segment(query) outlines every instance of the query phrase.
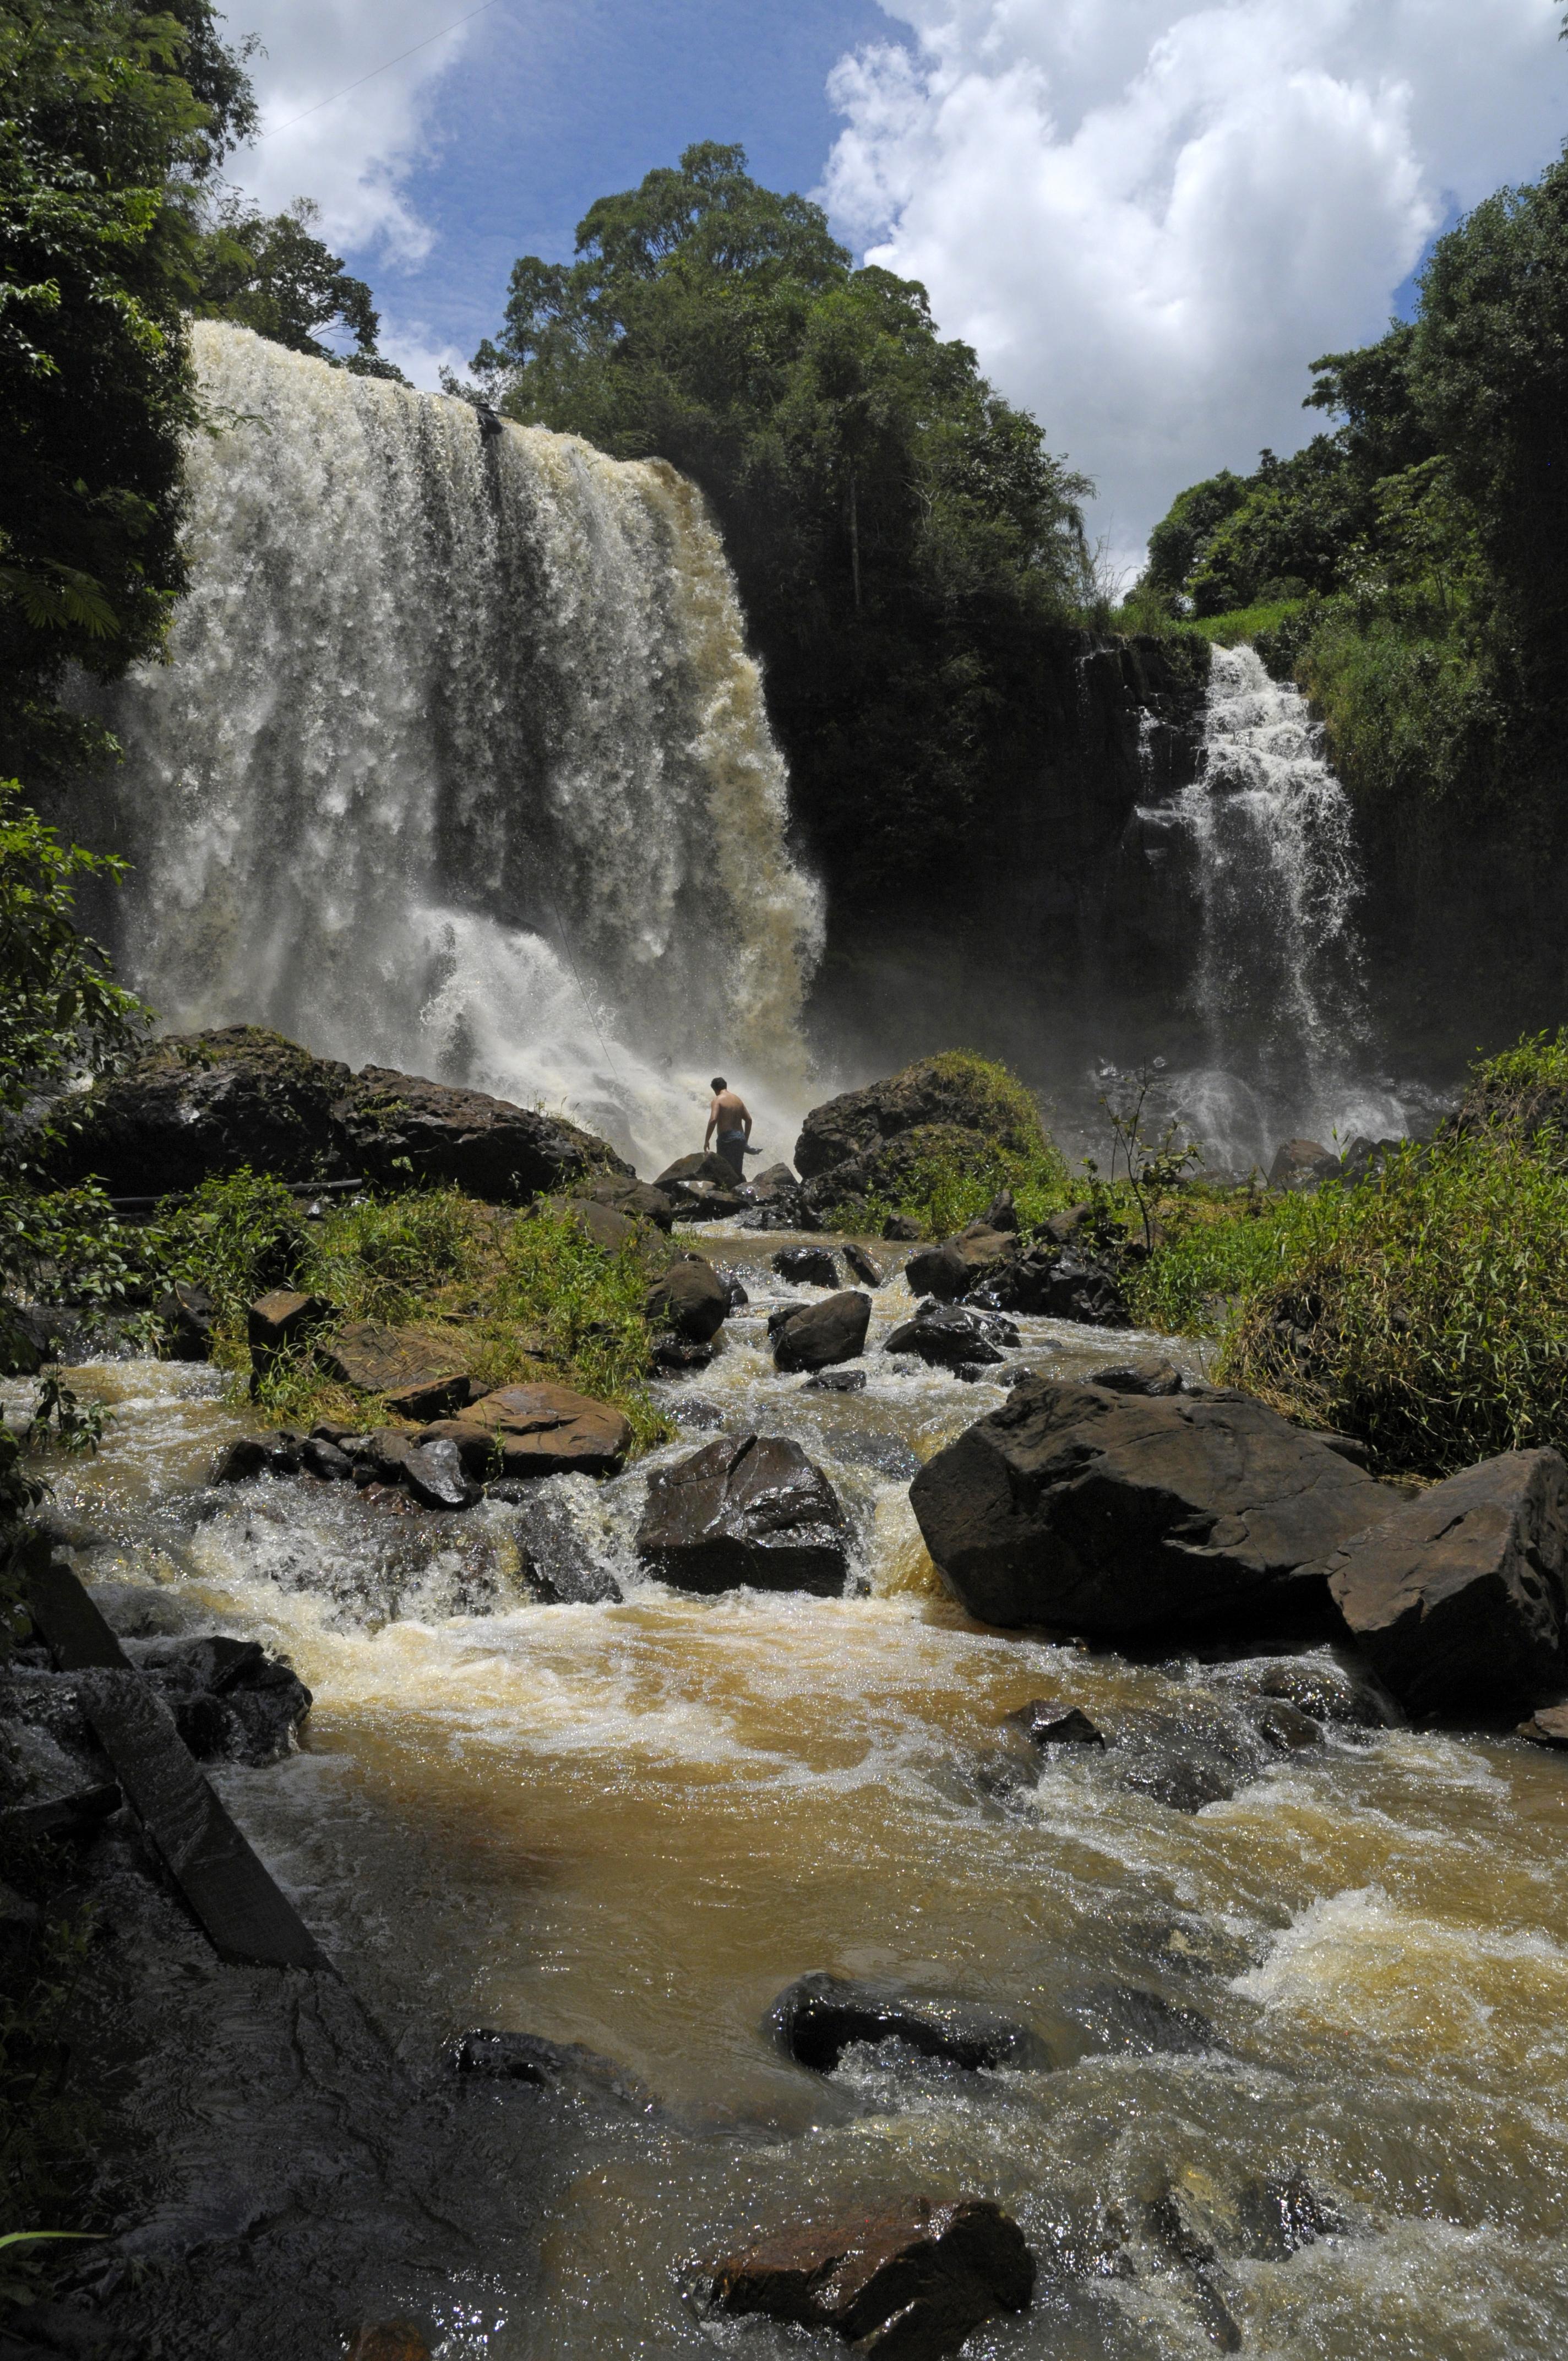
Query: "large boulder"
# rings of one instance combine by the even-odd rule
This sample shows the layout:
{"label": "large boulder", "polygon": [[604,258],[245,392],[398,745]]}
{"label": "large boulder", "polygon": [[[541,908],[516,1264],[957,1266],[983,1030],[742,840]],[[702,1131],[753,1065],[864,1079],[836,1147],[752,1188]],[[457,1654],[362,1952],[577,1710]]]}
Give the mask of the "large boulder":
{"label": "large boulder", "polygon": [[996,1071],[964,1055],[951,1054],[916,1061],[891,1077],[837,1097],[807,1114],[795,1147],[795,1165],[802,1179],[807,1181],[877,1153],[887,1142],[918,1129],[945,1126],[1016,1152],[1040,1144],[1038,1117],[999,1090]]}
{"label": "large boulder", "polygon": [[784,1310],[769,1321],[775,1367],[782,1372],[817,1371],[858,1357],[864,1349],[871,1312],[870,1297],[857,1290],[842,1290],[811,1305]]}
{"label": "large boulder", "polygon": [[706,1258],[694,1255],[676,1257],[645,1295],[644,1314],[653,1327],[672,1330],[676,1336],[696,1344],[707,1344],[717,1334],[730,1308],[729,1288]]}
{"label": "large boulder", "polygon": [[761,2239],[713,2265],[710,2286],[717,2309],[733,2314],[762,2314],[807,2329],[830,2327],[870,2361],[944,2361],[988,2318],[1028,2308],[1036,2268],[1017,2225],[992,2201],[963,2197],[944,2205],[915,2197],[875,2213],[859,2213]]}
{"label": "large boulder", "polygon": [[376,1066],[356,1073],[262,1027],[238,1026],[146,1042],[124,1071],[96,1083],[82,1104],[82,1122],[60,1155],[60,1178],[97,1174],[116,1195],[152,1195],[186,1191],[245,1166],[292,1182],[362,1177],[396,1189],[416,1181],[449,1181],[487,1201],[522,1202],[608,1174],[633,1178],[630,1168],[605,1142],[566,1122],[475,1092]]}
{"label": "large boulder", "polygon": [[653,1472],[637,1543],[639,1555],[659,1578],[681,1588],[709,1595],[741,1586],[840,1596],[849,1571],[848,1535],[843,1511],[826,1477],[793,1440],[746,1433],[720,1438],[686,1459]]}
{"label": "large boulder", "polygon": [[1568,1565],[1568,1467],[1555,1449],[1538,1448],[1487,1459],[1431,1488],[1343,1545],[1329,1563],[1329,1587],[1347,1626],[1382,1679],[1409,1711],[1419,1716],[1504,1712],[1560,1688],[1563,1682],[1564,1585]]}
{"label": "large boulder", "polygon": [[1111,1328],[1129,1328],[1134,1323],[1115,1270],[1104,1259],[1036,1242],[998,1263],[981,1279],[977,1290],[986,1301],[1010,1312]]}
{"label": "large boulder", "polygon": [[1322,1566],[1334,1550],[1385,1515],[1390,1497],[1371,1477],[1256,1401],[1234,1392],[1158,1399],[1122,1396],[1099,1387],[1033,1378],[918,1471],[909,1495],[929,1553],[952,1591],[975,1617],[1002,1625],[1046,1624],[1110,1643],[1223,1624],[1248,1631],[1332,1617]]}
{"label": "large boulder", "polygon": [[932,1366],[951,1367],[995,1365],[1003,1358],[1003,1346],[1015,1346],[1019,1341],[1018,1330],[1005,1318],[927,1299],[921,1301],[913,1319],[892,1331],[883,1342],[884,1352],[916,1356]]}
{"label": "large boulder", "polygon": [[601,1477],[620,1471],[631,1441],[630,1425],[620,1411],[558,1384],[540,1382],[502,1387],[470,1404],[458,1418],[433,1421],[416,1438],[420,1444],[444,1439],[454,1443],[464,1474],[475,1479],[535,1477],[575,1472]]}

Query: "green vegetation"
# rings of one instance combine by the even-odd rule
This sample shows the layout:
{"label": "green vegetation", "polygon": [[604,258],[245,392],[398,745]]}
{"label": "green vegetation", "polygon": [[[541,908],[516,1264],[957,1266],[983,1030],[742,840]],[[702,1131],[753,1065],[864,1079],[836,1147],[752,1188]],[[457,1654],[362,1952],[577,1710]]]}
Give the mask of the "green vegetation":
{"label": "green vegetation", "polygon": [[[214,1360],[232,1373],[237,1398],[250,1400],[246,1311],[257,1295],[281,1285],[323,1295],[339,1318],[415,1325],[439,1341],[444,1335],[487,1388],[543,1375],[621,1407],[641,1448],[664,1431],[648,1392],[651,1333],[641,1310],[648,1287],[668,1258],[668,1247],[653,1234],[612,1254],[595,1243],[570,1214],[547,1208],[516,1213],[482,1204],[450,1187],[416,1191],[336,1206],[313,1223],[282,1183],[245,1171],[206,1183],[145,1235],[148,1265],[206,1288],[214,1305]],[[363,1400],[326,1380],[308,1348],[280,1359],[261,1384],[257,1407],[272,1422],[293,1424],[328,1415],[351,1422],[366,1413]]]}
{"label": "green vegetation", "polygon": [[1128,604],[1150,622],[1254,639],[1270,664],[1293,671],[1324,716],[1332,759],[1355,794],[1381,803],[1510,810],[1521,819],[1557,794],[1568,659],[1568,157],[1529,186],[1497,192],[1439,242],[1421,279],[1418,314],[1371,346],[1315,360],[1309,402],[1342,422],[1288,460],[1266,451],[1252,476],[1224,472],[1182,492],[1151,537],[1149,569]]}
{"label": "green vegetation", "polygon": [[[274,342],[353,372],[407,383],[400,371],[376,350],[380,322],[368,284],[346,272],[343,263],[313,231],[320,210],[310,199],[300,198],[276,216],[263,216],[231,197],[212,209],[201,253],[197,310],[204,315],[228,319]],[[352,335],[355,348],[345,357],[320,339],[323,331]]]}
{"label": "green vegetation", "polygon": [[694,478],[713,503],[767,675],[770,714],[790,759],[796,810],[833,874],[852,875],[864,901],[891,900],[916,880],[939,884],[1006,775],[1029,764],[1040,733],[1042,632],[1078,613],[1091,588],[1077,504],[1089,487],[1044,448],[1040,428],[987,385],[969,347],[937,336],[923,288],[874,267],[855,270],[816,204],[765,190],[748,175],[741,148],[706,144],[588,210],[569,267],[525,256],[515,264],[502,332],[474,357],[485,394],[512,418],[576,433],[620,458],[664,457]]}
{"label": "green vegetation", "polygon": [[1568,1035],[1531,1039],[1478,1066],[1461,1115],[1432,1144],[1402,1148],[1381,1170],[1354,1187],[1335,1182],[1299,1197],[1188,1191],[1162,1205],[1163,1242],[1133,1285],[1136,1315],[1168,1330],[1223,1334],[1220,1374],[1297,1419],[1361,1437],[1381,1467],[1439,1477],[1497,1452],[1544,1444],[1568,1448]]}
{"label": "green vegetation", "polygon": [[1011,1190],[1023,1225],[1042,1220],[1071,1201],[1074,1191],[1066,1162],[1047,1133],[1034,1095],[1003,1066],[969,1051],[950,1051],[919,1062],[921,1070],[961,1092],[962,1120],[934,1122],[891,1139],[880,1154],[871,1187],[828,1213],[845,1225],[875,1230],[894,1214],[916,1222],[926,1237],[949,1236],[982,1213],[1002,1190]]}

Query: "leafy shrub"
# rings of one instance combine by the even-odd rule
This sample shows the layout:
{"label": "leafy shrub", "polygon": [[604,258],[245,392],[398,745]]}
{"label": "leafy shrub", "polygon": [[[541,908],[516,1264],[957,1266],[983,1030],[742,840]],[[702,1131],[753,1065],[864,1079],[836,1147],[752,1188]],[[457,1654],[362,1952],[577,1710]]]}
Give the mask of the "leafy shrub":
{"label": "leafy shrub", "polygon": [[413,1318],[444,1287],[478,1276],[488,1226],[484,1209],[453,1186],[363,1201],[330,1212],[308,1257],[310,1283],[345,1316],[397,1323]]}
{"label": "leafy shrub", "polygon": [[284,1183],[245,1167],[233,1174],[208,1179],[181,1204],[170,1208],[157,1225],[156,1250],[169,1277],[201,1286],[213,1300],[215,1323],[224,1330],[243,1329],[246,1308],[258,1294],[300,1281],[311,1251],[311,1232],[302,1209]]}
{"label": "leafy shrub", "polygon": [[969,1051],[948,1051],[922,1062],[922,1067],[962,1092],[961,1114],[889,1140],[878,1155],[879,1176],[868,1193],[824,1209],[830,1218],[877,1228],[894,1213],[916,1220],[927,1235],[948,1235],[982,1213],[1003,1189],[1012,1190],[1023,1223],[1039,1221],[1071,1200],[1072,1185],[1066,1162],[1046,1132],[1035,1096],[1004,1066]]}
{"label": "leafy shrub", "polygon": [[1256,1191],[1221,1193],[1194,1189],[1175,1203],[1166,1201],[1157,1207],[1161,1236],[1151,1259],[1132,1273],[1127,1284],[1130,1305],[1138,1323],[1168,1333],[1200,1335],[1222,1329],[1241,1298],[1277,1275],[1288,1257],[1300,1197],[1272,1198]]}

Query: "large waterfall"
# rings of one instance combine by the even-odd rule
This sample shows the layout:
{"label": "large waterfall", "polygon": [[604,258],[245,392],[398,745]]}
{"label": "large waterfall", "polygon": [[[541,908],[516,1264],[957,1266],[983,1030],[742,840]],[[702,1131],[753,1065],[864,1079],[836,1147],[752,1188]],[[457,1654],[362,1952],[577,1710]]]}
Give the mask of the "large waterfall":
{"label": "large waterfall", "polygon": [[193,438],[188,464],[190,588],[175,623],[169,664],[145,666],[105,701],[126,756],[115,785],[117,841],[132,861],[122,955],[166,1027],[261,1021],[349,1062],[381,1061],[566,1110],[650,1164],[699,1143],[707,1075],[722,1069],[762,1114],[758,1136],[784,1154],[806,1079],[798,1009],[821,933],[817,896],[785,849],[785,782],[720,544],[696,489],[664,463],[617,464],[576,439],[487,422],[468,404],[355,377],[228,326],[202,325],[195,348],[211,430]]}
{"label": "large waterfall", "polygon": [[1189,995],[1203,1044],[1202,1062],[1170,1079],[1170,1107],[1217,1165],[1245,1170],[1254,1162],[1266,1169],[1275,1145],[1292,1133],[1343,1147],[1358,1135],[1385,1137],[1404,1132],[1404,1109],[1387,1082],[1373,1074],[1374,1041],[1355,912],[1362,888],[1351,801],[1321,754],[1321,736],[1297,687],[1272,680],[1255,649],[1245,645],[1213,652],[1201,770],[1196,780],[1166,806],[1145,808],[1139,818],[1179,840],[1196,903],[1197,939]]}

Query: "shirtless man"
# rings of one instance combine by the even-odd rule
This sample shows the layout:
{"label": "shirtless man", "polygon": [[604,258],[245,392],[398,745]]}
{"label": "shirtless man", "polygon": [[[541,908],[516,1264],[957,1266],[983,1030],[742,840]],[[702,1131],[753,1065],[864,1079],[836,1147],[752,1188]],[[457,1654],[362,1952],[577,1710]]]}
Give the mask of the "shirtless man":
{"label": "shirtless man", "polygon": [[744,1176],[744,1157],[753,1120],[740,1096],[730,1090],[724,1077],[715,1077],[710,1083],[713,1094],[704,1141],[705,1154],[712,1141],[719,1157],[730,1165],[739,1179]]}

